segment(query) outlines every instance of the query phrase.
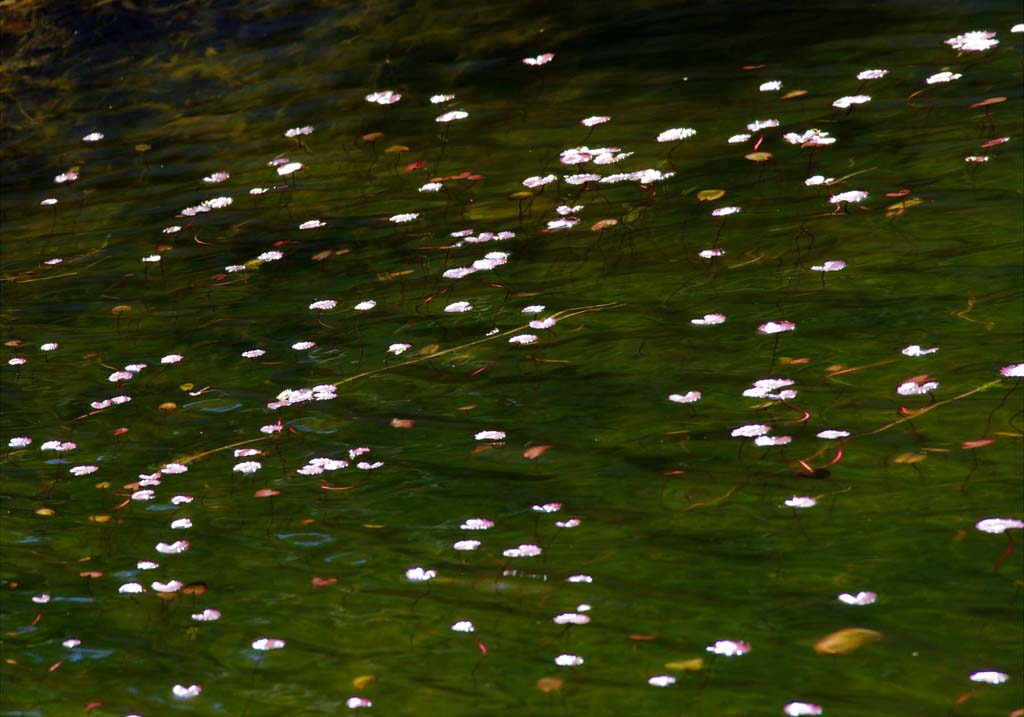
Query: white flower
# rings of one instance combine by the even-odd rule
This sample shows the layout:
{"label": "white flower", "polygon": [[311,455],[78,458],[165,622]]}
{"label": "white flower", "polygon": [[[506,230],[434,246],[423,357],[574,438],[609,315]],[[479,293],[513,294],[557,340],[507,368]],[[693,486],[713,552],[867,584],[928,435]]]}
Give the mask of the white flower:
{"label": "white flower", "polygon": [[152,590],[162,593],[170,593],[179,591],[184,586],[179,580],[171,580],[166,583],[155,581],[151,583]]}
{"label": "white flower", "polygon": [[554,660],[556,665],[567,667],[574,667],[582,665],[584,662],[584,658],[571,654],[560,654]]}
{"label": "white flower", "polygon": [[777,80],[763,83],[759,86],[759,91],[764,92],[777,91],[781,90],[782,86],[782,82]]}
{"label": "white flower", "polygon": [[696,319],[692,319],[691,323],[695,325],[715,325],[723,323],[727,320],[725,314],[715,313],[710,314],[705,314],[702,318]]}
{"label": "white flower", "polygon": [[419,217],[419,213],[404,213],[400,214],[394,215],[389,218],[389,220],[394,223],[406,223],[414,220]]}
{"label": "white flower", "polygon": [[845,261],[839,260],[829,260],[820,265],[813,265],[809,268],[813,271],[822,272],[834,272],[843,270],[846,266]]}
{"label": "white flower", "polygon": [[476,549],[481,545],[481,541],[475,540],[460,540],[453,543],[452,548],[459,551],[471,551]]}
{"label": "white flower", "polygon": [[257,461],[245,461],[237,464],[233,467],[233,471],[242,473],[247,475],[254,473],[262,468],[262,464]]}
{"label": "white flower", "polygon": [[556,181],[557,177],[553,174],[550,174],[543,177],[537,176],[529,177],[522,182],[527,188],[535,188]]}
{"label": "white flower", "polygon": [[480,431],[475,434],[475,439],[479,441],[482,440],[504,440],[507,434],[503,431],[493,430],[483,430],[485,431]]}
{"label": "white flower", "polygon": [[1000,534],[1010,529],[1024,529],[1024,521],[1010,518],[987,518],[978,522],[975,526],[979,531],[994,534]]}
{"label": "white flower", "polygon": [[669,675],[656,675],[658,676],[653,676],[648,679],[648,684],[658,687],[667,687],[675,684],[676,678]]}
{"label": "white flower", "polygon": [[196,684],[186,686],[179,684],[177,684],[172,687],[172,693],[176,698],[183,699],[189,699],[197,697],[202,691],[202,687]]}
{"label": "white flower", "polygon": [[221,615],[219,611],[215,609],[208,608],[199,613],[194,613],[190,616],[194,621],[205,622],[215,621],[219,619]]}
{"label": "white flower", "polygon": [[308,135],[314,132],[313,126],[307,125],[306,126],[289,129],[283,134],[288,138],[296,138],[303,135]]}
{"label": "white flower", "polygon": [[460,110],[455,110],[443,114],[437,117],[434,121],[441,123],[447,123],[452,121],[464,119],[469,116],[468,112]]}
{"label": "white flower", "polygon": [[447,102],[453,100],[456,96],[453,94],[435,94],[430,97],[429,101],[433,104],[439,104]]}
{"label": "white flower", "polygon": [[257,258],[260,262],[270,262],[279,260],[283,258],[283,253],[279,251],[270,251],[259,254]]}
{"label": "white flower", "polygon": [[103,139],[105,135],[100,132],[93,132],[86,135],[82,138],[82,141],[87,142],[95,142],[99,141]]}
{"label": "white flower", "polygon": [[940,349],[937,347],[933,347],[928,349],[924,349],[919,345],[910,345],[905,347],[901,351],[902,354],[910,357],[918,357],[935,353]]}
{"label": "white flower", "polygon": [[720,640],[706,648],[706,651],[719,655],[728,656],[738,656],[743,655],[750,651],[751,647],[748,643],[742,641]]}
{"label": "white flower", "polygon": [[926,84],[947,83],[958,79],[962,77],[962,74],[958,73],[953,73],[948,71],[944,71],[930,76],[925,80]]}
{"label": "white flower", "polygon": [[751,135],[744,133],[740,133],[742,134],[731,135],[727,141],[731,144],[743,143],[750,139]]}
{"label": "white flower", "polygon": [[326,222],[319,220],[315,219],[313,220],[309,220],[304,222],[299,225],[299,230],[305,230],[319,228],[326,226]]}
{"label": "white flower", "polygon": [[390,105],[396,103],[401,99],[402,95],[390,90],[383,90],[385,91],[376,92],[366,95],[365,98],[367,102],[374,103],[381,105]]}
{"label": "white flower", "polygon": [[503,551],[503,556],[512,558],[523,557],[536,557],[542,553],[542,548],[533,544],[523,544],[514,548],[510,548]]}
{"label": "white flower", "polygon": [[611,118],[608,116],[593,116],[581,119],[579,123],[587,127],[591,127],[608,122]]}
{"label": "white flower", "polygon": [[272,638],[261,638],[256,640],[252,644],[252,648],[256,650],[266,651],[283,648],[286,644],[284,640]]}
{"label": "white flower", "polygon": [[179,540],[169,544],[162,542],[158,543],[155,547],[156,551],[162,554],[170,555],[175,554],[180,554],[187,551],[189,549],[190,545],[189,541],[183,540]]}
{"label": "white flower", "polygon": [[822,431],[817,434],[817,437],[828,440],[832,440],[844,438],[850,435],[849,431],[828,429]]}
{"label": "white flower", "polygon": [[329,300],[319,300],[315,301],[309,305],[309,309],[312,310],[325,311],[334,309],[337,305],[337,301],[328,299]]}
{"label": "white flower", "polygon": [[701,400],[702,396],[701,391],[690,391],[685,394],[671,394],[668,396],[668,400],[678,403],[683,404],[693,403]]}
{"label": "white flower", "polygon": [[421,186],[418,190],[420,192],[436,192],[440,190],[443,186],[443,184],[439,182],[428,182]]}
{"label": "white flower", "polygon": [[452,631],[467,633],[476,631],[472,622],[467,620],[455,622],[451,627]]}
{"label": "white flower", "polygon": [[520,334],[515,336],[510,337],[508,341],[510,343],[522,345],[531,344],[537,341],[538,337],[532,334]]}
{"label": "white flower", "polygon": [[732,206],[723,207],[717,208],[711,212],[712,216],[727,216],[733,214],[739,213],[742,209],[739,207]]}
{"label": "white flower", "polygon": [[581,625],[588,624],[591,620],[589,615],[578,613],[563,613],[553,617],[553,622],[560,625],[569,624]]}
{"label": "white flower", "polygon": [[406,343],[397,343],[391,344],[388,348],[388,352],[393,354],[397,356],[401,354],[410,348],[411,348],[411,345]]}
{"label": "white flower", "polygon": [[784,714],[790,717],[815,717],[824,713],[821,706],[811,703],[793,702],[787,704],[783,709]]}
{"label": "white flower", "polygon": [[857,76],[857,80],[866,80],[879,79],[889,74],[889,71],[884,69],[870,69],[859,72]]}
{"label": "white flower", "polygon": [[1001,684],[1007,681],[1009,677],[1007,674],[995,671],[982,671],[973,673],[970,677],[970,681],[981,682],[994,685]]}
{"label": "white flower", "polygon": [[372,701],[366,698],[354,696],[346,700],[346,706],[351,709],[364,708],[372,707]]}
{"label": "white flower", "polygon": [[805,496],[795,496],[784,501],[785,506],[793,508],[808,508],[813,507],[817,503],[816,499]]}
{"label": "white flower", "polygon": [[460,529],[465,530],[487,530],[494,526],[494,522],[485,518],[469,518],[460,525]]}
{"label": "white flower", "polygon": [[848,593],[839,594],[837,599],[842,603],[853,606],[864,606],[872,604],[878,599],[876,593],[868,591],[860,591],[855,595]]}
{"label": "white flower", "polygon": [[121,585],[117,591],[122,594],[138,594],[144,591],[142,584],[131,582]]}
{"label": "white flower", "polygon": [[840,109],[846,109],[855,104],[862,104],[871,100],[871,97],[866,95],[858,95],[854,96],[845,96],[833,101],[832,106]]}
{"label": "white flower", "polygon": [[451,313],[460,313],[472,310],[472,305],[467,301],[459,301],[447,305],[444,309],[444,312]]}
{"label": "white flower", "polygon": [[406,579],[410,581],[417,582],[428,581],[436,577],[436,571],[431,569],[425,570],[421,567],[415,567],[406,570],[405,575]]}
{"label": "white flower", "polygon": [[657,137],[657,142],[666,142],[679,141],[693,136],[696,134],[696,130],[691,128],[673,128],[661,132]]}
{"label": "white flower", "polygon": [[524,58],[522,63],[531,66],[539,66],[549,63],[554,57],[554,53],[544,53],[537,56]]}
{"label": "white flower", "polygon": [[961,52],[965,52],[982,51],[990,49],[1000,43],[995,38],[996,32],[982,31],[978,30],[965,33],[946,40],[944,43]]}
{"label": "white flower", "polygon": [[763,129],[779,127],[779,119],[767,119],[765,120],[758,120],[750,123],[745,127],[751,132],[757,132]]}
{"label": "white flower", "polygon": [[296,162],[289,162],[277,167],[277,173],[281,176],[287,176],[303,169],[302,163]]}

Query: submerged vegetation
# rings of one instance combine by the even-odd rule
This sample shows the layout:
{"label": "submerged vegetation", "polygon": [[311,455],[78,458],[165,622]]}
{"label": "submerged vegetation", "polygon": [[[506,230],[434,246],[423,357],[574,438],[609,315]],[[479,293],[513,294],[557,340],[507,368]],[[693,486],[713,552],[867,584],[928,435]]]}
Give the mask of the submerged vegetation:
{"label": "submerged vegetation", "polygon": [[4,714],[335,714],[340,708],[401,714],[1017,714],[1021,706],[1021,562],[1024,341],[1021,306],[1021,26],[995,2],[951,12],[894,8],[824,26],[817,8],[793,5],[756,21],[726,5],[647,2],[567,13],[509,4],[460,7],[275,2],[159,4],[3,4],[3,364]]}

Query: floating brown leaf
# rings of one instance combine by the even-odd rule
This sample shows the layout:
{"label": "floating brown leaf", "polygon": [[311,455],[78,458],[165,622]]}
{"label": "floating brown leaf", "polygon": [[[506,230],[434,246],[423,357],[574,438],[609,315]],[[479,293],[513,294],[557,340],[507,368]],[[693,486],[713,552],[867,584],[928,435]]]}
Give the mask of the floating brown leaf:
{"label": "floating brown leaf", "polygon": [[762,152],[758,151],[760,152],[755,152],[745,155],[745,158],[751,161],[759,163],[768,161],[774,156],[769,152]]}
{"label": "floating brown leaf", "polygon": [[409,429],[415,427],[415,421],[410,419],[392,418],[389,424],[392,428]]}
{"label": "floating brown leaf", "polygon": [[535,446],[532,446],[526,449],[523,453],[523,457],[530,460],[534,460],[538,458],[551,448],[551,445],[539,445]]}
{"label": "floating brown leaf", "polygon": [[995,439],[987,438],[981,438],[983,439],[978,439],[966,441],[961,444],[961,448],[965,450],[970,450],[975,449],[989,445],[995,442]]}
{"label": "floating brown leaf", "polygon": [[559,677],[543,677],[538,680],[536,684],[538,690],[545,693],[549,693],[557,691],[561,689],[564,683],[563,679]]}
{"label": "floating brown leaf", "polygon": [[679,671],[700,671],[703,667],[703,658],[695,658],[687,660],[670,662],[665,664],[665,667],[670,670]]}
{"label": "floating brown leaf", "polygon": [[792,99],[804,96],[808,93],[806,90],[793,90],[782,95],[781,99],[785,100]]}
{"label": "floating brown leaf", "polygon": [[599,231],[617,226],[619,220],[612,218],[604,219],[595,222],[591,227],[591,231]]}
{"label": "floating brown leaf", "polygon": [[883,639],[883,634],[877,631],[865,628],[845,628],[825,636],[816,642],[813,650],[819,654],[840,655],[850,654],[865,645]]}
{"label": "floating brown leaf", "polygon": [[258,498],[272,497],[280,495],[280,491],[275,490],[270,488],[266,488],[258,490],[253,495]]}
{"label": "floating brown leaf", "polygon": [[702,190],[697,193],[697,197],[699,201],[714,201],[725,196],[725,190],[717,189],[713,189],[711,190]]}
{"label": "floating brown leaf", "polygon": [[356,689],[363,690],[376,681],[376,677],[373,675],[362,675],[353,679],[353,684]]}
{"label": "floating brown leaf", "polygon": [[314,576],[311,581],[313,588],[319,588],[331,586],[337,582],[337,578],[331,577],[318,577]]}

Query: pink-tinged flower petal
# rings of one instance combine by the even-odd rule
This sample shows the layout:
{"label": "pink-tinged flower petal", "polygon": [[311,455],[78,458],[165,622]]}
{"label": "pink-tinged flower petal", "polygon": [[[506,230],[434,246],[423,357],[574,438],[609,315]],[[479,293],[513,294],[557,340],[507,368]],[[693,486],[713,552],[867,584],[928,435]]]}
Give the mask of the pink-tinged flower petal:
{"label": "pink-tinged flower petal", "polygon": [[560,625],[570,624],[581,625],[588,624],[591,620],[590,616],[585,614],[569,612],[571,613],[563,613],[558,615],[553,618],[553,622]]}
{"label": "pink-tinged flower petal", "polygon": [[691,324],[704,326],[709,325],[716,325],[724,323],[727,317],[723,314],[719,313],[713,313],[709,314],[706,314],[701,318],[691,320]]}
{"label": "pink-tinged flower petal", "polygon": [[122,594],[139,594],[145,591],[141,584],[133,582],[122,584],[117,591]]}
{"label": "pink-tinged flower petal", "polygon": [[38,604],[45,604],[49,603],[51,599],[51,595],[47,593],[42,593],[44,594],[35,595],[31,597],[32,602]]}
{"label": "pink-tinged flower petal", "polygon": [[726,216],[734,214],[741,212],[741,208],[734,206],[728,206],[724,207],[720,207],[715,209],[711,212],[712,216]]}
{"label": "pink-tinged flower petal", "polygon": [[367,708],[372,707],[372,701],[366,698],[354,696],[347,699],[345,705],[350,709]]}
{"label": "pink-tinged flower petal", "polygon": [[536,557],[542,553],[542,548],[533,544],[523,544],[514,548],[510,548],[503,551],[503,556],[511,558],[526,557]]}
{"label": "pink-tinged flower petal", "polygon": [[749,652],[751,648],[749,644],[743,641],[723,640],[719,640],[706,648],[706,651],[719,655],[726,656],[740,656]]}
{"label": "pink-tinged flower petal", "polygon": [[179,699],[191,699],[197,697],[202,691],[202,687],[197,684],[186,686],[179,684],[177,684],[172,687],[172,694]]}
{"label": "pink-tinged flower petal", "polygon": [[771,426],[764,424],[748,424],[732,430],[730,435],[733,437],[751,438],[765,435],[771,430]]}
{"label": "pink-tinged flower petal", "polygon": [[579,574],[575,575],[567,576],[566,581],[572,583],[592,583],[593,580],[592,576],[583,574]]}
{"label": "pink-tinged flower petal", "polygon": [[584,663],[584,659],[580,656],[569,654],[560,654],[554,660],[556,665],[567,667],[576,667],[581,665]]}
{"label": "pink-tinged flower petal", "polygon": [[468,112],[461,110],[455,110],[443,114],[435,118],[435,121],[439,123],[447,123],[458,120],[464,119],[469,116]]}
{"label": "pink-tinged flower petal", "polygon": [[382,105],[390,105],[396,103],[401,99],[402,95],[390,90],[382,90],[384,91],[374,92],[365,96],[366,102]]}
{"label": "pink-tinged flower petal", "polygon": [[845,593],[838,595],[838,600],[845,604],[853,606],[864,606],[872,604],[878,599],[876,593],[868,591],[861,591],[854,595],[849,593]]}
{"label": "pink-tinged flower petal", "polygon": [[534,343],[538,340],[538,336],[531,334],[519,334],[509,338],[508,342],[511,343],[521,345],[526,345]]}
{"label": "pink-tinged flower petal", "polygon": [[660,687],[667,687],[676,683],[676,677],[669,675],[657,675],[649,678],[648,682],[651,686]]}
{"label": "pink-tinged flower petal", "polygon": [[475,550],[480,547],[482,541],[476,540],[460,540],[453,543],[452,548],[458,551],[470,551]]}
{"label": "pink-tinged flower petal", "polygon": [[959,52],[968,52],[985,51],[999,44],[999,40],[994,39],[997,33],[989,31],[978,30],[965,33],[945,40],[945,43]]}
{"label": "pink-tinged flower petal", "polygon": [[532,506],[532,509],[537,512],[546,513],[551,513],[558,512],[562,507],[562,503],[548,503],[541,505],[536,505]]}
{"label": "pink-tinged flower petal", "polygon": [[460,525],[460,529],[465,530],[487,530],[494,526],[494,522],[485,518],[470,518]]}
{"label": "pink-tinged flower petal", "polygon": [[177,580],[171,580],[167,583],[163,583],[158,581],[151,582],[151,588],[157,592],[166,593],[171,593],[179,591],[183,587],[183,583]]}
{"label": "pink-tinged flower petal", "polygon": [[789,717],[814,717],[823,714],[823,707],[812,703],[796,702],[786,704],[782,711]]}
{"label": "pink-tinged flower petal", "polygon": [[215,609],[208,608],[199,613],[194,613],[190,616],[194,621],[205,622],[212,622],[220,619],[221,613]]}
{"label": "pink-tinged flower petal", "polygon": [[819,265],[813,265],[810,267],[812,271],[821,272],[835,272],[840,271],[846,268],[846,262],[842,260],[828,260]]}
{"label": "pink-tinged flower petal", "polygon": [[550,62],[554,57],[554,53],[544,53],[537,56],[524,58],[522,59],[522,63],[531,66],[541,66]]}
{"label": "pink-tinged flower petal", "polygon": [[1024,377],[1024,363],[1018,363],[1005,366],[1000,369],[1000,374],[1005,377],[1011,377],[1020,378]]}
{"label": "pink-tinged flower petal", "polygon": [[791,331],[795,329],[795,323],[788,321],[772,322],[770,321],[758,326],[758,331],[767,334],[775,334],[788,331]]}
{"label": "pink-tinged flower petal", "polygon": [[1009,680],[1009,675],[996,671],[980,671],[973,673],[970,677],[970,681],[980,682],[995,685],[1001,684]]}
{"label": "pink-tinged flower petal", "polygon": [[1018,519],[1008,518],[987,518],[978,522],[975,526],[977,530],[988,533],[995,534],[1000,534],[1012,529],[1024,529],[1024,521]]}
{"label": "pink-tinged flower petal", "polygon": [[70,638],[63,641],[62,644],[65,648],[72,649],[81,645],[81,640],[74,638]]}
{"label": "pink-tinged flower petal", "polygon": [[252,648],[256,650],[265,651],[279,649],[283,648],[286,644],[284,640],[272,638],[260,638],[252,643]]}

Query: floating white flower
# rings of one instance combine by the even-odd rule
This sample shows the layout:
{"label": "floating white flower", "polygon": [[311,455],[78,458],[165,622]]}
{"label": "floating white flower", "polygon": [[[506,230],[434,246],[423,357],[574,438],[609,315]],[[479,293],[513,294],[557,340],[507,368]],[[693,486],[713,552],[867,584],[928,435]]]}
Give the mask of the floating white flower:
{"label": "floating white flower", "polygon": [[455,110],[443,114],[434,119],[435,121],[441,123],[447,123],[453,121],[464,119],[469,116],[468,112],[461,110]]}
{"label": "floating white flower", "polygon": [[696,130],[691,128],[673,128],[661,132],[657,137],[657,141],[661,143],[667,142],[680,141],[696,135]]}
{"label": "floating white flower", "polygon": [[366,95],[365,98],[367,102],[383,105],[390,105],[396,103],[401,99],[402,95],[390,90],[383,90],[385,91],[376,92]]}
{"label": "floating white flower", "polygon": [[802,508],[810,508],[816,505],[817,502],[815,498],[804,496],[794,496],[783,502],[787,507],[804,509]]}
{"label": "floating white flower", "polygon": [[987,50],[999,44],[999,40],[994,39],[997,33],[988,31],[979,31],[968,32],[948,39],[944,43],[960,52],[970,52]]}
{"label": "floating white flower", "polygon": [[451,627],[451,630],[457,632],[461,632],[465,633],[474,632],[475,628],[472,622],[467,620],[455,622]]}
{"label": "floating white flower", "polygon": [[777,80],[762,83],[759,87],[759,91],[763,92],[780,91],[782,87],[782,82]]}
{"label": "floating white flower", "polygon": [[706,651],[719,655],[726,656],[738,656],[743,655],[750,651],[751,647],[748,643],[742,641],[724,640],[719,640],[706,648]]}
{"label": "floating white flower", "polygon": [[582,657],[570,654],[560,654],[555,659],[555,664],[565,667],[576,667],[581,665],[585,662]]}
{"label": "floating white flower", "polygon": [[436,571],[431,569],[425,570],[421,567],[415,567],[407,570],[405,574],[406,579],[410,581],[417,582],[428,581],[436,577]]}
{"label": "floating white flower", "polygon": [[856,104],[862,104],[871,100],[871,97],[866,95],[857,95],[853,96],[845,96],[833,101],[832,106],[840,109],[846,109]]}

